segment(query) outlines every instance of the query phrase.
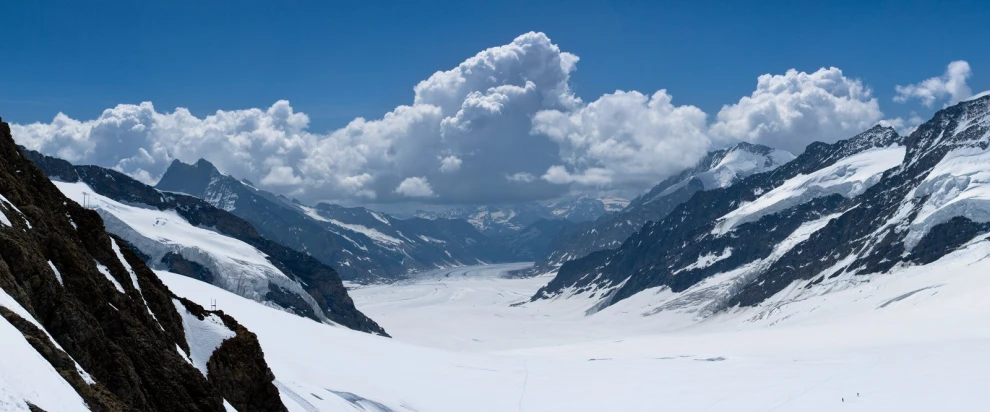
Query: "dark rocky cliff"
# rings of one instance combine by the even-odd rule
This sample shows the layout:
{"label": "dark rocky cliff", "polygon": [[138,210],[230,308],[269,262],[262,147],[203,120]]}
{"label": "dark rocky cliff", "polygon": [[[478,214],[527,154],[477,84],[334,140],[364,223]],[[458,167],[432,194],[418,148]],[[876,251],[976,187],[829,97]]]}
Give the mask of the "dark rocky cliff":
{"label": "dark rocky cliff", "polygon": [[[174,411],[224,411],[223,399],[242,410],[249,410],[249,404],[260,403],[275,411],[284,410],[257,339],[230,317],[230,326],[240,332],[230,345],[237,347],[215,351],[216,361],[230,366],[216,369],[208,379],[185,360],[176,348],[189,352],[181,317],[172,302],[176,297],[135,254],[106,232],[98,214],[67,199],[30,160],[23,156],[14,143],[7,123],[0,123],[0,195],[7,200],[0,201],[0,209],[11,225],[0,224],[0,288],[18,302],[43,329],[7,308],[0,308],[0,315],[22,333],[27,341],[52,365],[95,411],[151,410]],[[248,396],[226,382],[252,382],[255,394]],[[96,383],[88,384],[75,367],[76,362]],[[201,307],[188,303],[187,307],[203,312]],[[114,242],[119,245],[120,255],[115,251]]]}

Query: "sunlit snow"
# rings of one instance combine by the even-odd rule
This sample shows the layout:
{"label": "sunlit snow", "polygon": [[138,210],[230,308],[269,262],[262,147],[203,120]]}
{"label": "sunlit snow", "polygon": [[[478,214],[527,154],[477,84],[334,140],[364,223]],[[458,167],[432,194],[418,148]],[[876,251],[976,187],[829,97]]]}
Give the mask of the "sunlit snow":
{"label": "sunlit snow", "polygon": [[735,227],[742,224],[755,221],[762,217],[805,203],[815,198],[836,194],[849,198],[857,196],[879,181],[883,172],[899,165],[903,161],[906,149],[902,146],[893,146],[888,148],[874,149],[844,158],[832,165],[809,174],[796,176],[784,182],[772,190],[763,194],[755,200],[744,204],[722,217],[714,230],[715,234],[721,235],[730,231]]}
{"label": "sunlit snow", "polygon": [[[486,266],[431,272],[412,282],[359,288],[351,292],[358,307],[385,327],[395,339],[386,339],[318,323],[276,311],[191,279],[163,272],[158,274],[174,292],[203,304],[215,297],[220,307],[258,335],[289,410],[354,411],[349,399],[364,399],[395,411],[653,411],[658,410],[697,411],[886,411],[969,410],[988,403],[990,330],[978,326],[990,323],[990,278],[986,277],[990,242],[977,242],[928,266],[896,270],[894,274],[835,278],[806,289],[801,281],[761,306],[744,310],[734,309],[699,321],[677,310],[648,316],[650,295],[638,295],[586,317],[581,311],[594,301],[575,298],[527,303],[531,295],[550,278],[504,279],[499,274],[524,265]],[[822,225],[818,222],[792,235],[797,243]]]}

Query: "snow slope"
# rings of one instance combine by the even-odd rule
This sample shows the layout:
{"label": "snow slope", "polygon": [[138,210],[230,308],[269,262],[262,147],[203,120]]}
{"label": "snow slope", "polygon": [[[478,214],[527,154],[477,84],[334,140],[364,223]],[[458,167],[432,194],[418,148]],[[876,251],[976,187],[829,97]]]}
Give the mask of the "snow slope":
{"label": "snow slope", "polygon": [[709,170],[699,173],[693,177],[701,180],[706,190],[727,187],[744,177],[774,169],[794,159],[794,155],[789,152],[777,149],[771,149],[764,153],[757,153],[744,147],[737,146],[728,151],[722,159]]}
{"label": "snow slope", "polygon": [[[910,225],[910,233],[905,241],[912,248],[931,228],[956,216],[963,216],[977,222],[990,222],[990,167],[990,149],[982,149],[977,146],[968,146],[949,151],[914,191],[913,198],[925,198],[920,211]],[[990,141],[990,132],[985,139]]]}
{"label": "snow slope", "polygon": [[207,365],[214,352],[226,340],[233,337],[237,334],[225,326],[221,318],[214,314],[210,314],[201,320],[187,310],[180,301],[173,299],[173,304],[182,318],[184,333],[190,348],[189,358],[192,364],[206,376],[208,372]]}
{"label": "snow slope", "polygon": [[721,218],[715,229],[716,234],[724,234],[741,224],[755,221],[764,216],[805,203],[815,198],[835,194],[850,198],[857,196],[879,181],[884,171],[900,165],[904,158],[906,149],[901,145],[870,150],[845,158],[834,164],[809,174],[795,176],[751,202],[744,204]]}
{"label": "snow slope", "polygon": [[[0,341],[3,349],[0,358],[0,411],[29,411],[27,402],[48,411],[89,411],[85,403],[70,385],[28,342],[20,332],[4,318],[0,316]],[[0,288],[0,305],[34,324],[43,330],[26,310],[4,291]],[[92,383],[88,374],[76,365],[80,375]],[[52,340],[56,347],[62,348]]]}
{"label": "snow slope", "polygon": [[650,302],[632,297],[587,317],[542,301],[518,305],[540,285],[539,279],[502,279],[499,274],[513,267],[475,267],[456,272],[434,272],[413,282],[353,290],[358,307],[378,319],[396,338],[392,340],[357,333],[287,315],[189,278],[162,272],[158,275],[177,293],[201,304],[218,297],[220,309],[236,317],[259,337],[283,398],[292,410],[356,411],[360,405],[377,405],[378,410],[413,411],[654,411],[660,409],[684,411],[888,411],[981,410],[990,405],[990,395],[983,389],[990,384],[990,330],[977,326],[990,323],[990,279],[984,275],[990,267],[990,242],[983,239],[932,264],[898,270],[896,274],[833,279],[810,288],[797,287],[781,293],[760,307],[732,311],[691,324],[670,321],[666,316],[683,316],[666,312],[645,316]]}
{"label": "snow slope", "polygon": [[[287,290],[294,292],[308,303],[319,317],[324,314],[309,294],[296,282],[292,280],[270,262],[262,252],[242,241],[221,234],[209,229],[192,225],[172,210],[161,211],[146,207],[127,205],[97,194],[85,183],[70,183],[54,181],[54,183],[65,196],[81,204],[85,195],[87,204],[101,215],[109,231],[123,238],[143,252],[151,256],[150,262],[157,263],[168,253],[177,253],[187,260],[203,265],[215,276],[214,282],[223,288],[264,303],[271,283]],[[119,284],[115,284],[118,290],[123,291]],[[111,276],[107,275],[110,280],[117,283]]]}
{"label": "snow slope", "polygon": [[4,318],[0,317],[0,342],[3,342],[3,356],[0,356],[0,411],[29,411],[26,401],[47,411],[89,411],[84,402],[75,391],[43,357],[28,343],[20,332]]}

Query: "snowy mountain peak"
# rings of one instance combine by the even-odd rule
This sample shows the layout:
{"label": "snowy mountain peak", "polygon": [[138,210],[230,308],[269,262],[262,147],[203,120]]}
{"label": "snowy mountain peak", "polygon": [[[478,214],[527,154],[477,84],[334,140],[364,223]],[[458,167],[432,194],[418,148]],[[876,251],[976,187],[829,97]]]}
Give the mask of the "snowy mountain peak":
{"label": "snowy mountain peak", "polygon": [[739,179],[754,174],[772,170],[794,159],[794,155],[789,152],[760,145],[741,142],[726,151],[720,156],[720,160],[710,170],[700,173],[694,177],[701,180],[707,190],[729,186]]}
{"label": "snowy mountain peak", "polygon": [[594,311],[652,289],[645,294],[669,293],[666,302],[657,302],[650,314],[681,311],[704,317],[732,308],[758,306],[769,307],[840,289],[917,265],[927,265],[989,236],[990,228],[990,95],[942,109],[905,139],[889,127],[876,126],[850,138],[832,143],[812,143],[799,157],[769,173],[756,174],[723,189],[700,191],[668,213],[666,218],[649,223],[607,251],[569,260],[537,298],[581,294],[595,298]]}
{"label": "snowy mountain peak", "polygon": [[426,219],[462,219],[467,221],[482,233],[499,236],[519,232],[540,220],[565,219],[574,222],[588,222],[593,221],[608,213],[620,211],[630,204],[628,200],[617,197],[596,197],[586,194],[581,194],[576,196],[547,202],[504,205],[463,206],[439,211],[416,211],[415,216]]}
{"label": "snowy mountain peak", "polygon": [[891,127],[887,127],[880,125],[876,125],[871,128],[859,134],[848,139],[842,140],[832,145],[820,142],[815,142],[811,144],[806,148],[806,152],[811,153],[821,153],[828,152],[829,156],[825,159],[830,161],[840,157],[844,157],[852,155],[874,148],[878,148],[889,147],[895,144],[902,144],[906,138],[902,137]]}
{"label": "snowy mountain peak", "polygon": [[985,129],[990,121],[990,94],[982,97],[961,102],[937,112],[932,120],[922,125],[907,139],[908,155],[913,161],[918,158],[927,156],[935,151],[939,146],[947,149],[954,146],[975,144],[984,146],[990,142],[990,137],[980,131]]}
{"label": "snowy mountain peak", "polygon": [[628,200],[616,197],[596,197],[586,194],[581,194],[574,198],[558,200],[547,204],[547,207],[555,218],[562,218],[577,222],[592,221],[605,214],[623,209],[629,204]]}

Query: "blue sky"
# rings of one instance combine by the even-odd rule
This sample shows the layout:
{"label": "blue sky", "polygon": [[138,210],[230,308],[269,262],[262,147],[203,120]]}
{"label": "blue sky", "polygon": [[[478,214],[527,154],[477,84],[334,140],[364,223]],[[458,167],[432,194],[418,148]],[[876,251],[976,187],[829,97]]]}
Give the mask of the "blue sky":
{"label": "blue sky", "polygon": [[[356,116],[375,117],[410,99],[412,86],[438,70],[450,68],[482,49],[505,43],[527,30],[543,31],[564,50],[582,57],[572,80],[577,94],[587,100],[617,89],[649,92],[666,87],[679,103],[693,104],[711,112],[749,92],[760,74],[834,66],[870,85],[883,104],[890,102],[895,84],[908,84],[940,73],[948,61],[964,59],[978,72],[990,66],[987,42],[990,37],[990,6],[986,2],[852,1],[810,2],[669,2],[593,1],[529,2],[512,0],[495,2],[272,2],[198,1],[98,2],[98,6],[76,1],[25,1],[4,5],[5,23],[0,28],[5,63],[0,66],[0,114],[16,123],[49,120],[60,110],[73,117],[91,118],[115,104],[154,101],[159,108],[189,107],[194,114],[207,114],[216,110],[266,106],[281,98],[312,117],[314,129],[336,128]],[[990,88],[989,76],[976,76],[971,83],[976,91]]]}
{"label": "blue sky", "polygon": [[[530,200],[578,191],[636,193],[685,165],[663,153],[680,153],[695,131],[706,145],[685,147],[680,157],[690,161],[712,147],[746,139],[799,152],[808,141],[788,137],[801,132],[821,141],[847,137],[862,124],[917,115],[925,119],[950,99],[941,97],[928,108],[918,98],[895,104],[895,88],[943,75],[951,61],[967,61],[967,85],[974,93],[989,89],[990,6],[984,1],[925,2],[913,1],[744,2],[508,1],[492,2],[267,2],[239,1],[55,2],[28,1],[5,5],[0,48],[0,117],[17,124],[48,124],[58,112],[84,123],[84,131],[63,126],[19,130],[29,146],[77,161],[115,167],[152,183],[167,160],[216,154],[217,144],[193,153],[169,146],[142,127],[141,143],[123,144],[141,153],[106,153],[92,149],[102,142],[132,138],[116,130],[107,141],[89,121],[119,104],[154,103],[144,112],[162,114],[184,106],[199,120],[220,110],[270,109],[281,99],[292,103],[285,113],[305,113],[304,127],[293,129],[288,121],[249,120],[255,124],[272,123],[285,142],[259,163],[243,165],[245,158],[213,159],[224,171],[267,182],[267,189],[311,199],[392,202],[409,198],[442,203]],[[509,44],[530,30],[546,34],[553,46],[546,58],[578,55],[576,69],[548,75],[550,89],[561,75],[568,90],[550,104],[503,109],[502,118],[518,111],[526,126],[508,122],[496,130],[464,132],[459,141],[487,141],[480,146],[447,146],[451,139],[415,140],[413,128],[391,134],[362,127],[366,140],[336,137],[334,145],[366,146],[389,155],[380,160],[365,152],[346,158],[315,158],[302,154],[275,158],[291,151],[317,152],[315,145],[359,116],[374,121],[400,106],[414,104],[414,87],[438,71],[449,71],[480,51]],[[781,75],[796,68],[794,79],[832,65],[842,70],[824,81],[846,85],[860,79],[873,96],[852,98],[853,103],[876,98],[874,106],[860,104],[856,110],[870,111],[840,130],[827,126],[850,120],[825,118],[814,125],[783,127],[777,136],[754,136],[756,118],[739,100],[753,93],[760,75]],[[602,107],[584,106],[618,90],[637,91],[647,98],[662,88],[672,97],[670,131],[647,137],[656,126],[636,120],[648,118],[624,109],[640,96],[615,96],[613,116],[642,131],[636,133],[597,124],[594,130],[563,130]],[[636,160],[592,153],[596,148],[566,137],[604,133],[625,133],[631,152],[662,142],[656,168],[616,167]],[[492,165],[484,159],[501,157],[510,146],[491,141],[507,134],[539,136],[520,142],[544,151],[524,164]],[[403,141],[436,149],[405,156],[437,158],[439,166],[396,160]],[[735,120],[749,123],[716,127],[716,117],[724,105],[741,104]],[[440,109],[426,135],[443,135],[439,120],[456,114],[460,99],[450,108],[433,102]],[[479,195],[462,182],[509,185],[498,195]],[[509,72],[474,91],[522,79]],[[543,117],[542,128],[528,122],[543,109],[565,114]],[[253,130],[251,147],[262,151],[264,131]],[[443,179],[477,166],[470,179]],[[243,131],[243,124],[223,133],[226,140]],[[157,121],[149,114],[134,121],[148,126]],[[205,126],[175,133],[201,136]],[[685,106],[695,106],[707,120],[700,120]],[[85,142],[78,151],[69,150],[67,142]],[[139,106],[127,106],[128,115],[141,112]],[[546,95],[544,84],[536,84],[536,93]]]}

